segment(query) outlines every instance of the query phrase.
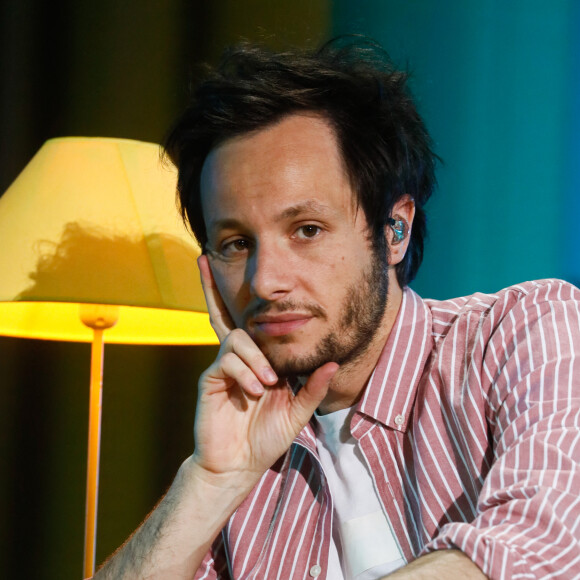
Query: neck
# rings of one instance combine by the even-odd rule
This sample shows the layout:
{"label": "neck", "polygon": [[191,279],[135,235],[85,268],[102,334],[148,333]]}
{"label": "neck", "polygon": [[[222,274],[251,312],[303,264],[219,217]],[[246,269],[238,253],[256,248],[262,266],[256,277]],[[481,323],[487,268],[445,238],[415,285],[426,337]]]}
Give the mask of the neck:
{"label": "neck", "polygon": [[320,414],[326,414],[352,406],[360,400],[370,377],[376,365],[396,320],[402,300],[403,293],[396,279],[389,271],[389,287],[386,308],[378,329],[367,349],[356,359],[342,365],[333,378],[326,397],[320,405],[318,410]]}

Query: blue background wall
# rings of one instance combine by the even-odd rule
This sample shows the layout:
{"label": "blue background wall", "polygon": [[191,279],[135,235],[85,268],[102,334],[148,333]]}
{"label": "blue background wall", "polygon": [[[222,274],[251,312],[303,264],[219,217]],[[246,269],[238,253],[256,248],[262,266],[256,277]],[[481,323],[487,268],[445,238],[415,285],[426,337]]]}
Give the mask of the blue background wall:
{"label": "blue background wall", "polygon": [[414,287],[423,295],[442,297],[494,290],[526,279],[558,277],[580,282],[580,192],[580,2],[569,0],[546,1],[542,0],[436,0],[336,0],[333,5],[333,32],[362,32],[379,40],[399,66],[409,63],[415,95],[444,163],[439,172],[439,190],[429,205],[430,232],[425,261]]}

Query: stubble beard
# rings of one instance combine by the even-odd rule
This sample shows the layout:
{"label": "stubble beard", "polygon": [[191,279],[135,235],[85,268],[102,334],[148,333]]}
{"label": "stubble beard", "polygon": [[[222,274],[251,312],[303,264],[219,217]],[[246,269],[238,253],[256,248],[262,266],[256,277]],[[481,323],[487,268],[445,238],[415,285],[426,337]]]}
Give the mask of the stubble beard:
{"label": "stubble beard", "polygon": [[[371,263],[364,273],[361,281],[350,286],[342,307],[343,314],[340,321],[320,340],[313,354],[283,359],[278,357],[264,349],[265,354],[273,368],[279,377],[289,379],[292,383],[296,377],[309,375],[327,362],[335,362],[342,366],[354,362],[362,356],[371,344],[381,325],[387,304],[388,284],[388,265],[381,247],[373,247]],[[282,336],[281,345],[286,341]]]}

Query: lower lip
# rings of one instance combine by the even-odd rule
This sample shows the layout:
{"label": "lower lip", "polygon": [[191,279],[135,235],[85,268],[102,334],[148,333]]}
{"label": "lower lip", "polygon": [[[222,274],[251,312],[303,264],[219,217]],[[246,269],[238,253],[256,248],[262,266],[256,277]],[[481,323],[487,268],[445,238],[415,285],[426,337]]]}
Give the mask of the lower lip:
{"label": "lower lip", "polygon": [[255,327],[261,332],[270,336],[280,336],[288,334],[305,325],[311,318],[302,318],[300,319],[278,322],[272,322],[258,323]]}

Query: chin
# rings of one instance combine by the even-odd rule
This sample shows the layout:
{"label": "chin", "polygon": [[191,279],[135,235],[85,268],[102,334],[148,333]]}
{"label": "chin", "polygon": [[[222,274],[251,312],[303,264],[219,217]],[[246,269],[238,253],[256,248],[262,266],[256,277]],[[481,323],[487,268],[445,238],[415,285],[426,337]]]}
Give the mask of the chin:
{"label": "chin", "polygon": [[277,374],[281,378],[293,378],[299,376],[307,376],[311,374],[318,368],[328,362],[332,362],[332,358],[324,357],[319,354],[311,355],[307,355],[303,353],[279,352],[283,349],[273,349],[271,352],[264,348],[263,352]]}

